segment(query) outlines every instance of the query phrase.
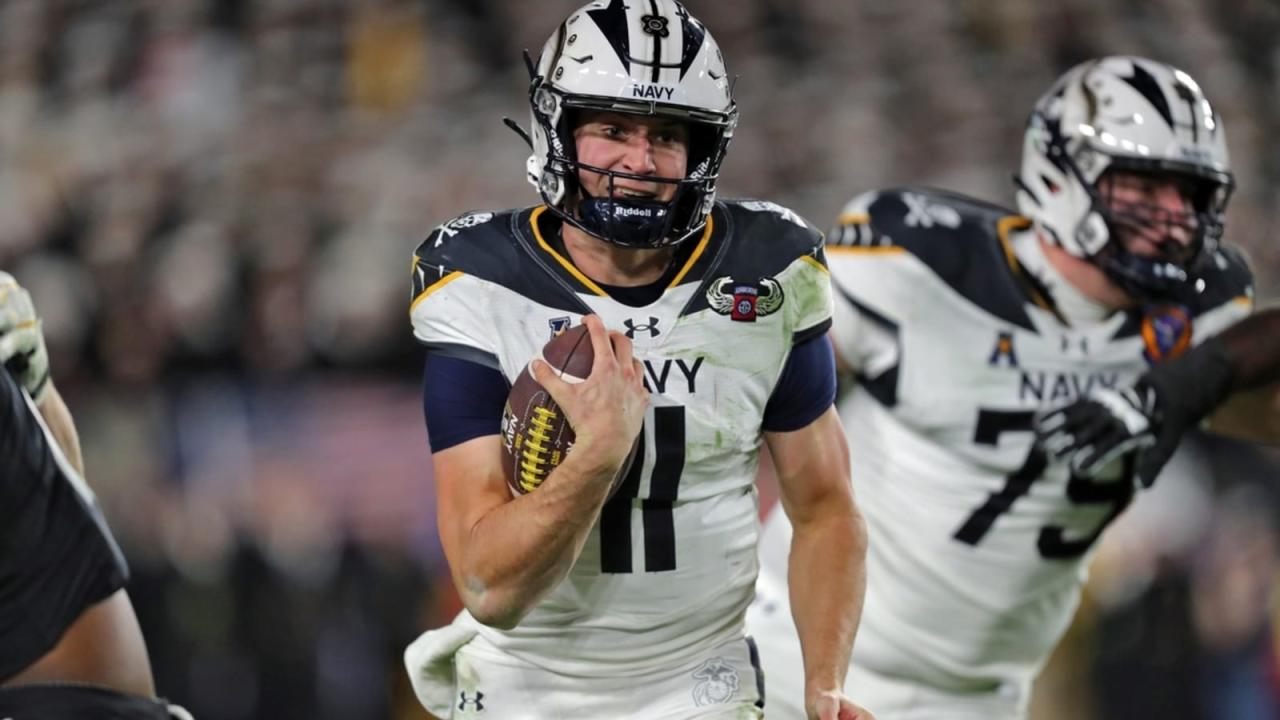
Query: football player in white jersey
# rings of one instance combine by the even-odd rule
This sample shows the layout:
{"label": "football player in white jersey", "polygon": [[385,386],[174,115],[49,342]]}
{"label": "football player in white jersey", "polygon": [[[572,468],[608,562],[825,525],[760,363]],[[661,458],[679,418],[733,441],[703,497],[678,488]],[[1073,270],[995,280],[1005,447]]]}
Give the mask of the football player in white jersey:
{"label": "football player in white jersey", "polygon": [[[1086,473],[1050,459],[1032,431],[1036,415],[1103,388],[1126,388],[1151,366],[1185,351],[1247,315],[1252,306],[1251,274],[1238,252],[1220,243],[1223,212],[1233,184],[1221,122],[1198,86],[1187,74],[1161,63],[1133,57],[1106,57],[1071,69],[1037,102],[1027,127],[1017,197],[1020,213],[946,192],[908,188],[870,192],[850,202],[827,241],[836,303],[832,336],[839,360],[857,384],[838,404],[854,456],[853,480],[869,527],[868,586],[859,637],[846,687],[883,717],[904,720],[1025,718],[1031,682],[1074,616],[1095,539],[1134,497],[1134,456],[1122,454]],[[791,531],[785,512],[774,511],[765,523],[758,599],[748,613],[748,629],[760,642],[773,718],[802,717],[795,636],[785,625],[787,576],[784,548]]]}
{"label": "football player in white jersey", "polygon": [[[724,60],[707,29],[674,0],[598,0],[573,13],[552,35],[531,73],[532,155],[526,167],[543,203],[524,209],[466,214],[437,228],[415,255],[411,321],[426,352],[424,405],[435,470],[440,537],[466,611],[447,627],[426,633],[406,650],[406,663],[419,697],[430,711],[442,716],[522,718],[760,718],[765,700],[756,652],[743,627],[756,576],[757,498],[754,482],[761,448],[766,442],[778,468],[783,499],[797,522],[790,564],[801,593],[794,604],[803,652],[806,715],[828,720],[872,717],[843,695],[843,680],[861,605],[865,532],[847,480],[847,448],[834,406],[835,370],[827,334],[832,304],[821,235],[791,211],[771,203],[715,201],[715,180],[737,119]],[[586,381],[570,386],[539,362],[531,368],[577,430],[574,448],[535,491],[513,498],[501,472],[501,419],[510,384],[552,336],[581,321],[588,326],[596,361]],[[637,459],[624,474],[620,468],[638,437]]]}

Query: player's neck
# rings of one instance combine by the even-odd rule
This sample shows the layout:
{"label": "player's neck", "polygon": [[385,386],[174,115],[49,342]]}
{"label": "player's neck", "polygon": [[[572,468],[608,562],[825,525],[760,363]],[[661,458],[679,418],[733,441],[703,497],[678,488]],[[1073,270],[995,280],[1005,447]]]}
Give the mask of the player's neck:
{"label": "player's neck", "polygon": [[1046,241],[1035,232],[1021,233],[1013,239],[1015,253],[1023,267],[1037,278],[1049,293],[1059,312],[1074,325],[1100,322],[1132,302],[1124,292],[1114,285],[1101,269],[1092,263],[1071,255],[1056,245]]}
{"label": "player's neck", "polygon": [[622,248],[595,237],[571,225],[563,224],[561,232],[561,237],[570,259],[576,267],[594,281],[605,285],[621,287],[632,287],[650,284],[660,279],[669,266],[675,252],[674,248],[644,249]]}

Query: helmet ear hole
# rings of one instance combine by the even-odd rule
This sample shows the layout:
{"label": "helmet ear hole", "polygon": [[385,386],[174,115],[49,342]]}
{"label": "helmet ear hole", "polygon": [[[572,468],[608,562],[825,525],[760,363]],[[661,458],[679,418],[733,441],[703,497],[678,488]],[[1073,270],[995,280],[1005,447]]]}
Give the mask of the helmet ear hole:
{"label": "helmet ear hole", "polygon": [[1091,256],[1097,253],[1107,244],[1110,234],[1106,223],[1102,215],[1096,212],[1090,212],[1077,227],[1075,239],[1080,245],[1086,255]]}

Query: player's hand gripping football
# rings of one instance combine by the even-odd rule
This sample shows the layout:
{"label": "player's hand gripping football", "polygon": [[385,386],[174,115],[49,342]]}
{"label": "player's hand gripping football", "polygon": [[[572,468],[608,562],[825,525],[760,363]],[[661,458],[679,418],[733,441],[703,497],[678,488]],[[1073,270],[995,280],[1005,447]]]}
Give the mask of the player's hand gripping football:
{"label": "player's hand gripping football", "polygon": [[0,363],[6,366],[14,378],[18,380],[35,402],[40,402],[49,386],[49,367],[47,351],[41,328],[41,322],[36,313],[29,294],[9,273],[0,270]]}
{"label": "player's hand gripping football", "polygon": [[843,695],[839,690],[819,692],[809,705],[809,717],[813,720],[876,720],[874,715],[866,709],[859,706]]}
{"label": "player's hand gripping football", "polygon": [[1116,459],[1130,453],[1137,453],[1136,476],[1143,486],[1149,487],[1176,447],[1181,432],[1163,433],[1160,397],[1155,387],[1142,379],[1132,386],[1118,389],[1100,388],[1091,391],[1086,397],[1037,417],[1035,423],[1038,442],[1051,456],[1068,462],[1073,472],[1091,478]]}
{"label": "player's hand gripping football", "polygon": [[588,329],[594,357],[590,375],[580,383],[569,383],[557,376],[556,371],[540,359],[532,362],[531,369],[534,379],[545,388],[560,407],[576,435],[573,452],[569,457],[588,464],[581,466],[586,472],[606,476],[611,480],[628,456],[641,429],[650,394],[644,386],[644,367],[633,355],[632,343],[624,334],[606,329],[597,315],[586,315],[582,322]]}

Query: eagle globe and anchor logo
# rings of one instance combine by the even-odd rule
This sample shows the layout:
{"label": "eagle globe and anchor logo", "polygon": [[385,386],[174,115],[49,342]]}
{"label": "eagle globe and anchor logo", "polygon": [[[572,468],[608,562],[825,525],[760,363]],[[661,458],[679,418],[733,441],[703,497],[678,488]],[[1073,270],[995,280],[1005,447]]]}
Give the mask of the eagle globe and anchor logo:
{"label": "eagle globe and anchor logo", "polygon": [[738,670],[721,657],[714,657],[705,661],[692,673],[692,677],[698,681],[692,692],[693,700],[698,707],[727,703],[736,695],[741,683]]}

